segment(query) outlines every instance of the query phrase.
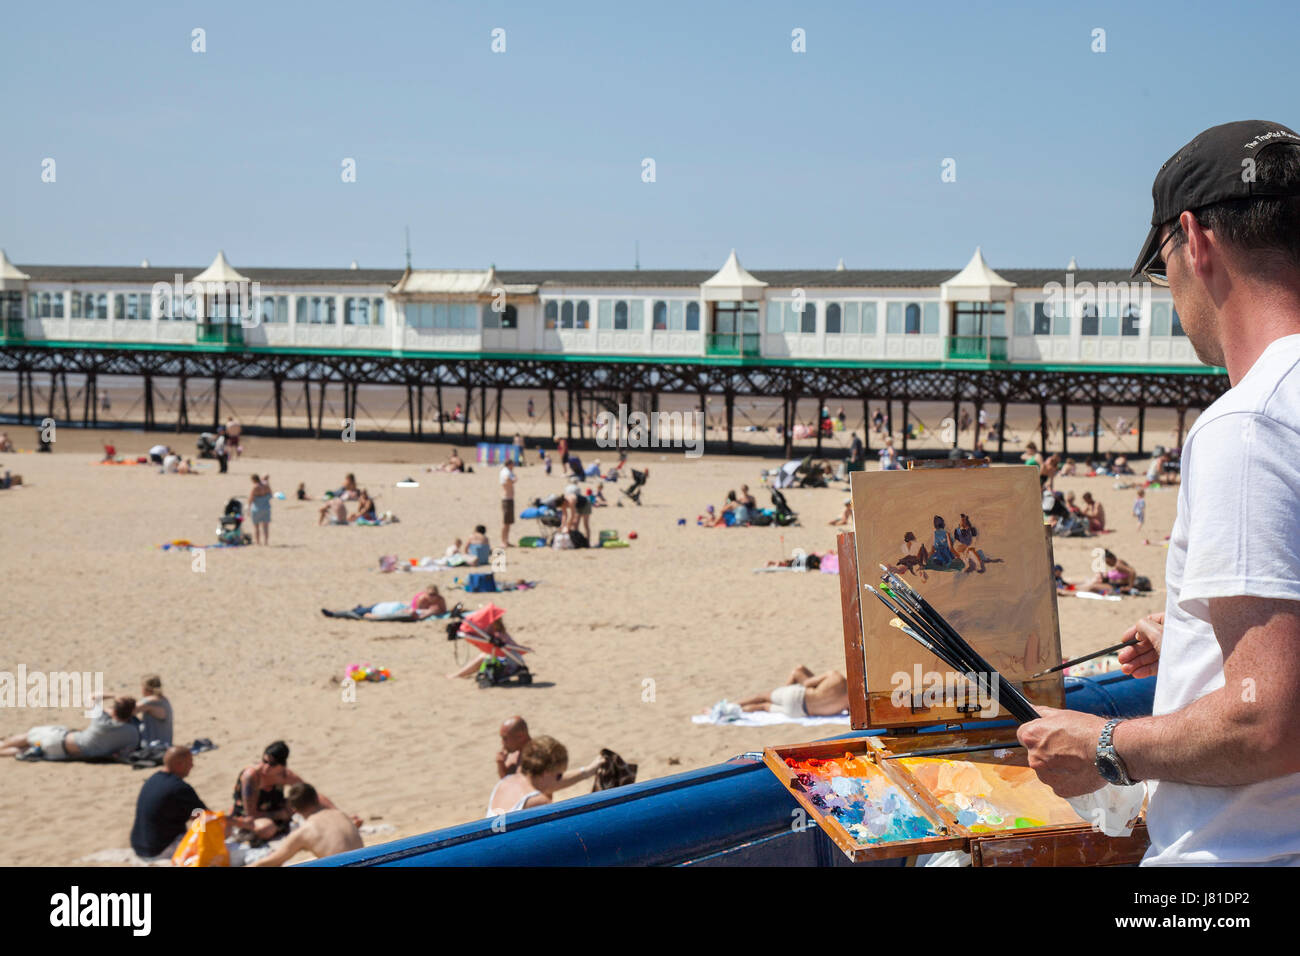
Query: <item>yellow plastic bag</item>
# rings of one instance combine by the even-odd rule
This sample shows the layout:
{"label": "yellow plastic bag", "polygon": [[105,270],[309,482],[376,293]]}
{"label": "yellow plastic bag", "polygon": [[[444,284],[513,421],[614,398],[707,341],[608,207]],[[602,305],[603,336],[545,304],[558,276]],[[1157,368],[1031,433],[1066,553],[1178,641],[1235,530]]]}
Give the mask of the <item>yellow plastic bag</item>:
{"label": "yellow plastic bag", "polygon": [[190,867],[230,867],[230,858],[225,842],[225,813],[218,811],[201,811],[191,820],[188,828],[172,858],[172,865]]}

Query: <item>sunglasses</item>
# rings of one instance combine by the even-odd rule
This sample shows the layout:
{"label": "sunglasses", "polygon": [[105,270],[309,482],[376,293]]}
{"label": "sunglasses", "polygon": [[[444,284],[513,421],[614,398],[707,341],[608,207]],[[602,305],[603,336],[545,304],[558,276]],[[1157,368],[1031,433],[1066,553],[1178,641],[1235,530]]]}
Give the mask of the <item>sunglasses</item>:
{"label": "sunglasses", "polygon": [[1167,264],[1164,258],[1164,250],[1171,240],[1181,232],[1181,226],[1176,221],[1173,228],[1148,259],[1139,271],[1152,284],[1159,287],[1168,287]]}

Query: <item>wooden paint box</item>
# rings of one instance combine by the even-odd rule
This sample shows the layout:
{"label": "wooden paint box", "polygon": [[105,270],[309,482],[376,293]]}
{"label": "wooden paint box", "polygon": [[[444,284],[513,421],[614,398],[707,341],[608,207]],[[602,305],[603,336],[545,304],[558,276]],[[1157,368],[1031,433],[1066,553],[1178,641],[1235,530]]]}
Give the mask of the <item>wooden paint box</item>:
{"label": "wooden paint box", "polygon": [[1127,838],[1107,837],[1035,776],[1016,740],[1015,725],[978,727],[1012,720],[1008,713],[944,663],[889,624],[893,615],[862,586],[879,582],[883,563],[921,594],[988,662],[1036,706],[1064,707],[1064,679],[1059,673],[1036,679],[1031,676],[1062,661],[1049,531],[1043,525],[1036,469],[974,467],[964,464],[851,475],[857,530],[839,535],[841,598],[851,723],[854,729],[883,729],[882,735],[767,748],[763,758],[806,812],[853,861],[881,860],[957,849],[970,854],[974,865],[1121,865],[1139,862],[1148,843],[1141,821]]}

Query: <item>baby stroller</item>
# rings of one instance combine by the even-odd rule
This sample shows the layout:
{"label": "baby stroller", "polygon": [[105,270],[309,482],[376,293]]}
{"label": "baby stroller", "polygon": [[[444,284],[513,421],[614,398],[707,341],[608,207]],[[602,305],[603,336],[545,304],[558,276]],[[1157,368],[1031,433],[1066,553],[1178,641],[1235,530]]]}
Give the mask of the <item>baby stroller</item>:
{"label": "baby stroller", "polygon": [[243,518],[241,501],[236,498],[230,498],[220,519],[220,525],[216,532],[220,544],[230,546],[241,546],[251,544],[252,538],[241,530]]}
{"label": "baby stroller", "polygon": [[639,506],[642,503],[640,499],[641,492],[648,478],[648,469],[644,470],[633,469],[631,472],[633,479],[633,483],[627,488],[621,490],[623,494],[627,496]]}
{"label": "baby stroller", "polygon": [[771,488],[771,498],[774,511],[773,520],[777,526],[788,526],[798,524],[797,513],[792,510],[781,491]]}
{"label": "baby stroller", "polygon": [[522,656],[532,650],[491,631],[490,627],[504,616],[505,611],[491,603],[468,615],[463,614],[463,604],[459,603],[450,611],[447,626],[448,641],[464,640],[477,650],[491,657],[481,664],[475,679],[479,689],[497,686],[532,684],[532,675]]}
{"label": "baby stroller", "polygon": [[551,532],[559,528],[562,522],[559,506],[563,495],[555,494],[544,499],[540,498],[533,499],[532,505],[520,513],[520,517],[524,519],[536,519],[540,527],[539,537],[549,540]]}
{"label": "baby stroller", "polygon": [[196,444],[200,459],[206,459],[215,457],[214,453],[217,435],[210,432],[203,432],[199,436]]}

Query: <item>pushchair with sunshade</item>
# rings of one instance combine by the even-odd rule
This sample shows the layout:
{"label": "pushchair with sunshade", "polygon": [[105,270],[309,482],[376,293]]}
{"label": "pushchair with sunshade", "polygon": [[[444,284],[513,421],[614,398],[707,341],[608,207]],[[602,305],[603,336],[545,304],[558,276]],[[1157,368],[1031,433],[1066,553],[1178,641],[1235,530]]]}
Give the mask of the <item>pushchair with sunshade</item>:
{"label": "pushchair with sunshade", "polygon": [[463,614],[463,604],[459,603],[448,613],[447,632],[449,641],[464,640],[475,649],[488,657],[480,666],[475,678],[478,688],[515,684],[532,685],[532,675],[523,658],[531,649],[494,630],[493,625],[504,617],[505,611],[490,603],[467,615]]}
{"label": "pushchair with sunshade", "polygon": [[773,507],[773,522],[779,526],[788,526],[798,524],[797,513],[791,509],[785,497],[780,490],[771,489],[771,496]]}
{"label": "pushchair with sunshade", "polygon": [[560,527],[562,520],[560,509],[560,503],[563,496],[556,494],[543,498],[535,498],[530,507],[523,510],[520,514],[521,519],[536,519],[541,527],[539,537],[548,542],[552,531]]}
{"label": "pushchair with sunshade", "polygon": [[230,498],[220,519],[219,527],[216,531],[218,538],[219,544],[229,546],[239,546],[251,544],[253,538],[242,532],[243,508],[241,501],[237,498]]}
{"label": "pushchair with sunshade", "polygon": [[641,504],[640,496],[642,490],[648,479],[648,469],[642,470],[633,469],[631,473],[633,478],[633,482],[627,489],[621,489],[622,493],[634,501],[637,505]]}

